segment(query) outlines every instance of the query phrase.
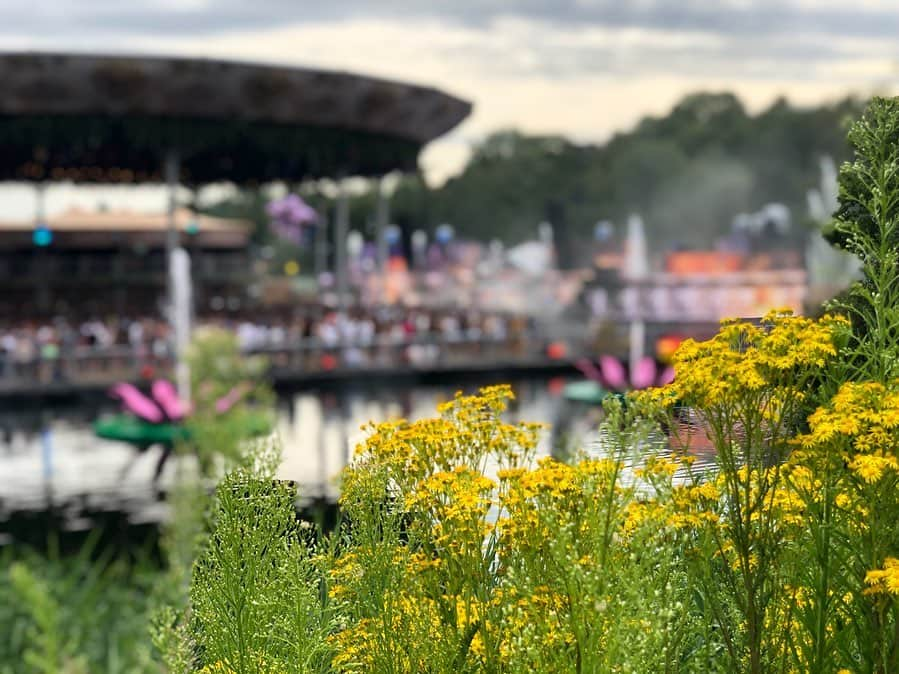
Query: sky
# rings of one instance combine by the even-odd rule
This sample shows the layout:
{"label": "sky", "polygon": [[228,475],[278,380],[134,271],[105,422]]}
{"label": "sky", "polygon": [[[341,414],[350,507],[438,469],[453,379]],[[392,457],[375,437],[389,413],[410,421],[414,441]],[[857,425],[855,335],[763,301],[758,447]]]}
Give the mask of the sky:
{"label": "sky", "polygon": [[[28,0],[0,0],[0,51],[67,50],[91,52],[171,54],[307,66],[349,71],[434,86],[473,102],[473,115],[455,130],[428,146],[420,161],[430,182],[438,184],[461,169],[473,144],[497,129],[516,128],[529,133],[562,134],[582,142],[601,142],[615,132],[629,129],[643,116],[664,114],[686,93],[701,91],[735,91],[751,111],[760,110],[781,95],[800,105],[832,100],[845,95],[895,91],[899,76],[899,0],[500,0]],[[122,203],[161,209],[165,200],[158,190],[76,190],[60,187],[49,192],[47,208],[51,213],[73,203],[92,208],[100,197],[111,206]],[[34,196],[24,188],[0,189],[5,216],[27,217]]]}

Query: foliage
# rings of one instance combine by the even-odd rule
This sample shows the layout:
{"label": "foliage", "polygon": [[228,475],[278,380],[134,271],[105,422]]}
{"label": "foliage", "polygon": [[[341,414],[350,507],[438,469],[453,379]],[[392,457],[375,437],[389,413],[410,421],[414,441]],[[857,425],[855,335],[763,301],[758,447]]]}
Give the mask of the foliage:
{"label": "foliage", "polygon": [[564,262],[579,261],[579,244],[590,240],[595,222],[604,218],[623,225],[629,213],[641,212],[654,247],[681,245],[704,247],[716,237],[726,233],[734,214],[754,211],[770,201],[787,204],[794,214],[805,213],[805,193],[818,179],[818,159],[823,153],[841,160],[847,156],[843,125],[862,110],[852,99],[813,109],[796,109],[781,99],[754,117],[746,112],[739,100],[729,94],[699,93],[685,97],[665,117],[644,119],[631,131],[615,135],[604,146],[578,145],[562,138],[530,137],[511,132],[490,137],[477,149],[463,173],[433,193],[428,223],[452,222],[461,235],[481,239],[499,238],[510,243],[533,237],[536,224],[545,218],[554,224]]}
{"label": "foliage", "polygon": [[[200,472],[186,470],[182,462],[178,463],[175,483],[168,497],[173,515],[163,528],[161,542],[167,565],[156,588],[156,606],[151,627],[153,641],[169,672],[190,672],[196,659],[196,616],[191,600],[191,583],[197,557],[210,544],[209,511],[214,505],[205,480],[221,469],[247,471],[266,459],[264,449],[272,440],[260,439],[262,430],[270,431],[272,425],[271,412],[274,394],[264,382],[269,363],[262,357],[244,357],[240,352],[235,335],[221,330],[207,330],[195,336],[188,355],[192,378],[193,410],[188,422],[192,438],[192,449],[198,453]],[[236,393],[233,404],[225,413],[216,407],[217,400]]]}
{"label": "foliage", "polygon": [[[653,397],[663,404],[677,400],[692,406],[702,416],[718,453],[721,480],[737,485],[728,496],[723,518],[730,528],[719,551],[730,548],[741,557],[742,594],[736,602],[744,616],[749,671],[890,672],[899,668],[899,625],[895,573],[899,542],[897,484],[899,464],[899,397],[896,378],[897,296],[896,228],[899,187],[895,178],[899,132],[899,107],[896,100],[875,99],[862,119],[849,131],[856,158],[841,168],[839,207],[832,236],[834,242],[859,256],[864,278],[851,289],[847,300],[832,303],[853,321],[828,316],[817,322],[789,318],[793,334],[776,335],[783,326],[776,321],[765,334],[750,326],[726,325],[715,339],[700,346],[689,342],[676,357],[676,381]],[[770,615],[754,619],[749,611],[756,578],[769,576],[771,588],[783,588],[781,597],[773,592],[756,603]],[[729,408],[735,396],[750,403],[721,433],[720,410]],[[753,541],[744,534],[767,524],[774,537]],[[752,456],[779,447],[772,462],[759,465]],[[794,414],[810,404],[819,406],[806,420]],[[770,376],[780,372],[793,392],[783,391],[784,381]],[[769,341],[777,347],[774,353],[764,347]],[[777,419],[770,418],[772,400]]]}
{"label": "foliage", "polygon": [[861,260],[863,278],[851,287],[847,297],[833,303],[834,307],[844,310],[852,319],[857,339],[846,361],[847,371],[843,377],[859,381],[869,379],[886,382],[899,376],[899,211],[899,102],[895,99],[874,98],[864,116],[850,129],[849,138],[855,150],[854,161],[843,164],[840,170],[839,206],[829,238],[837,246],[857,256]]}
{"label": "foliage", "polygon": [[[209,536],[205,517],[211,501],[204,484],[179,460],[176,483],[168,494],[172,517],[163,529],[161,544],[166,563],[161,569],[158,561],[142,558],[137,562],[96,546],[100,532],[95,533],[74,557],[58,554],[51,538],[49,555],[21,550],[0,555],[0,632],[8,637],[0,640],[0,672],[71,674],[100,672],[137,674],[141,672],[190,671],[196,659],[188,626],[192,617],[187,608],[192,571],[197,555]],[[258,381],[265,362],[243,360],[231,336],[215,333],[197,341],[192,352],[199,417],[191,420],[202,456],[217,456],[221,447],[232,465],[248,465],[258,460],[258,451],[248,449],[241,414],[250,414],[271,401],[272,394],[264,385],[256,384],[247,391],[247,398],[223,417],[212,409],[215,400],[242,381]]]}
{"label": "foliage", "polygon": [[[585,263],[595,223],[606,218],[622,226],[631,212],[642,214],[650,240],[659,248],[680,245],[704,248],[717,237],[726,234],[733,217],[739,212],[754,212],[767,203],[778,202],[789,206],[798,225],[806,209],[805,192],[817,183],[820,157],[825,154],[841,161],[850,154],[845,139],[845,124],[861,112],[861,105],[852,98],[816,108],[795,108],[782,99],[756,115],[749,114],[735,95],[724,93],[695,93],[684,98],[664,117],[646,118],[629,131],[617,134],[602,145],[580,144],[560,136],[531,136],[511,130],[495,132],[476,145],[463,171],[440,187],[430,188],[418,174],[403,177],[391,202],[391,219],[403,229],[405,238],[418,228],[433,232],[440,223],[452,223],[460,236],[486,242],[497,238],[511,245],[535,237],[538,223],[548,219],[554,226],[562,264]],[[372,236],[371,215],[375,212],[376,196],[374,187],[351,199],[352,226]],[[801,226],[794,229],[794,244],[803,248],[806,233]],[[330,196],[304,193],[321,204],[331,202]]]}
{"label": "foliage", "polygon": [[[190,591],[190,612],[183,635],[194,656],[189,668],[181,671],[230,672],[249,674],[323,671],[331,653],[325,638],[329,625],[326,606],[320,603],[315,542],[297,522],[294,506],[295,485],[274,479],[278,453],[274,443],[262,441],[247,451],[248,460],[228,474],[218,486],[212,532],[194,567]],[[183,652],[183,644],[175,639],[173,655]],[[172,657],[173,662],[185,663],[181,657]]]}
{"label": "foliage", "polygon": [[[899,670],[899,392],[894,369],[896,267],[892,241],[896,141],[899,118],[892,102],[877,101],[851,134],[858,158],[843,169],[838,233],[862,256],[864,279],[854,293],[861,303],[847,307],[854,321],[829,313],[816,321],[773,311],[757,325],[726,320],[717,336],[704,343],[686,342],[675,356],[676,377],[670,385],[609,404],[604,428],[606,456],[565,462],[535,456],[539,428],[501,421],[510,390],[499,386],[444,404],[437,419],[376,425],[344,476],[342,502],[348,521],[322,553],[319,580],[329,590],[317,606],[306,604],[332,651],[331,668],[338,672],[514,672],[518,671],[887,673]],[[653,456],[631,471],[632,453],[645,451],[655,421],[685,453],[676,461]],[[716,449],[716,471],[694,471],[685,434],[705,433]],[[688,137],[691,143],[702,144],[701,124]],[[244,657],[258,662],[252,648]]]}
{"label": "foliage", "polygon": [[[234,465],[243,455],[242,444],[250,436],[273,426],[272,409],[274,402],[274,395],[267,383],[268,360],[262,356],[247,356],[241,353],[236,336],[232,333],[221,329],[208,329],[197,333],[186,356],[190,367],[193,410],[187,422],[191,435],[193,448],[198,452],[204,472],[209,473],[216,458],[223,458],[227,465]],[[217,401],[228,395],[235,395],[235,403],[225,412],[217,410]]]}
{"label": "foliage", "polygon": [[[568,462],[537,456],[541,427],[502,419],[512,390],[500,385],[444,403],[435,418],[375,424],[343,475],[341,503],[346,520],[328,537],[296,519],[294,485],[274,479],[278,455],[271,444],[232,441],[238,453],[216,492],[208,538],[191,527],[171,535],[183,582],[196,540],[204,540],[191,574],[188,604],[157,612],[155,642],[169,671],[238,674],[297,672],[734,672],[798,674],[886,674],[899,671],[899,381],[896,370],[896,222],[899,103],[877,99],[851,133],[857,158],[843,167],[836,238],[862,258],[864,277],[843,309],[850,317],[828,314],[815,320],[772,311],[758,325],[727,320],[712,340],[685,343],[675,356],[676,378],[665,387],[608,402],[602,429],[604,456],[577,455]],[[20,663],[26,672],[155,671],[151,651],[132,636],[148,622],[140,575],[114,563],[39,566],[10,558],[10,570],[0,578],[0,624],[11,626],[0,661]],[[221,342],[196,361],[212,373],[240,381],[229,347]],[[696,470],[689,437],[705,434],[715,447],[715,468]],[[682,143],[695,149],[707,141],[702,124],[684,124]],[[727,99],[720,99],[709,112],[740,119]],[[132,612],[113,613],[121,599]],[[668,441],[678,455],[666,457]]]}
{"label": "foliage", "polygon": [[[573,466],[546,458],[533,465],[539,426],[504,424],[500,416],[512,392],[506,387],[492,387],[475,396],[460,396],[441,407],[439,419],[381,424],[357,453],[357,460],[344,476],[342,502],[349,522],[332,575],[329,592],[344,628],[335,637],[334,667],[338,672],[373,671],[497,672],[510,671],[604,671],[620,663],[653,662],[663,671],[682,656],[689,623],[685,618],[676,558],[663,563],[639,554],[656,522],[628,518],[628,506],[637,502],[635,489],[621,485],[622,457],[581,460]],[[631,416],[623,425],[619,452],[629,452],[640,433]],[[626,543],[619,541],[628,526]]]}
{"label": "foliage", "polygon": [[[640,405],[611,405],[607,433],[616,453],[608,459],[583,458],[572,466],[549,458],[532,464],[540,427],[530,424],[509,425],[500,418],[512,391],[494,386],[475,396],[460,396],[440,408],[440,417],[414,422],[391,422],[376,426],[344,476],[342,502],[347,521],[330,539],[316,544],[294,523],[291,487],[272,480],[271,468],[234,471],[219,485],[215,528],[193,575],[189,629],[198,668],[205,672],[326,671],[344,672],[637,671],[699,671],[721,647],[708,618],[693,608],[681,551],[690,541],[682,522],[646,500],[646,493],[625,475],[625,458],[645,440],[649,427],[639,421]],[[693,502],[700,492],[688,492],[672,485],[672,464],[659,459],[640,473],[659,498]],[[649,549],[675,554],[646,554]]]}
{"label": "foliage", "polygon": [[0,632],[5,636],[0,641],[0,672],[22,674],[86,674],[94,672],[132,674],[160,672],[145,632],[151,608],[150,596],[156,577],[151,565],[96,554],[95,544],[89,541],[75,557],[61,557],[52,546],[48,557],[29,551],[8,552],[1,556],[3,571],[0,575]]}
{"label": "foliage", "polygon": [[[788,525],[794,497],[785,484],[783,468],[810,383],[821,376],[830,361],[836,357],[841,337],[846,331],[846,322],[838,317],[824,316],[819,322],[772,311],[757,325],[726,321],[717,335],[707,342],[686,341],[674,356],[676,379],[666,387],[645,393],[643,397],[668,409],[687,407],[715,447],[719,472],[716,481],[722,507],[719,521],[710,533],[720,562],[701,587],[714,610],[721,616],[725,602],[735,605],[741,617],[739,628],[719,620],[733,669],[751,672],[775,671],[777,661],[783,658],[787,628],[782,611],[785,571],[780,567],[788,562],[787,545],[796,532]],[[688,447],[689,441],[674,434],[679,446]]]}

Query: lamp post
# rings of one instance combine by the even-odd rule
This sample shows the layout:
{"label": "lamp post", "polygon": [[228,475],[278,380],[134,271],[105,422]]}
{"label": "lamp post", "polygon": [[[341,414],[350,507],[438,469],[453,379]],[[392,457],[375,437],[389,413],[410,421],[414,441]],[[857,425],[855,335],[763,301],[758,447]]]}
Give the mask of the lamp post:
{"label": "lamp post", "polygon": [[45,248],[51,244],[53,236],[51,231],[47,224],[45,208],[46,184],[43,180],[36,184],[36,195],[35,226],[32,236],[32,241],[36,248],[36,263],[38,275],[36,304],[39,309],[44,310],[49,309],[50,301],[50,294],[47,280],[49,276],[46,269],[48,262]]}

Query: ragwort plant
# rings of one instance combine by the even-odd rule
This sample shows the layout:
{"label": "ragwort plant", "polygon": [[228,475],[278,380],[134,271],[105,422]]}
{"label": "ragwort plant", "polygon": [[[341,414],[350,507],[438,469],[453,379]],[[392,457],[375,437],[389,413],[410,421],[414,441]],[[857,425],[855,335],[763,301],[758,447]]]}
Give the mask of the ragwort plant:
{"label": "ragwort plant", "polygon": [[855,150],[854,160],[841,166],[839,204],[830,238],[834,244],[860,257],[863,278],[851,287],[846,299],[832,303],[832,307],[843,311],[852,320],[852,335],[824,388],[826,398],[819,409],[809,417],[809,431],[797,438],[791,462],[802,477],[797,486],[813,517],[808,521],[816,553],[818,576],[811,604],[815,623],[813,671],[823,671],[828,652],[838,651],[853,670],[867,672],[899,671],[899,625],[896,602],[897,588],[883,581],[889,578],[892,560],[899,556],[899,500],[897,496],[897,471],[899,411],[899,215],[899,100],[874,98],[863,117],[851,129],[848,137]]}
{"label": "ragwort plant", "polygon": [[146,630],[152,608],[151,594],[157,573],[153,565],[145,559],[137,560],[115,556],[96,547],[100,536],[98,531],[86,541],[77,554],[68,556],[59,552],[56,537],[50,537],[47,552],[7,548],[0,552],[0,654],[0,671],[4,674],[88,674],[96,671],[114,674],[150,673],[159,671],[146,637]]}
{"label": "ragwort plant", "polygon": [[[245,453],[242,445],[252,433],[273,425],[274,394],[268,383],[269,359],[259,355],[248,356],[241,353],[236,335],[222,329],[208,328],[198,332],[190,346],[187,356],[191,374],[192,412],[187,422],[192,437],[191,448],[197,452],[203,477],[220,476],[222,467],[227,471],[242,460]],[[218,402],[229,396],[233,398],[231,407],[224,411],[218,408]]]}
{"label": "ragwort plant", "polygon": [[[897,477],[899,465],[899,358],[899,253],[899,103],[894,99],[876,99],[849,134],[857,156],[840,170],[840,203],[831,240],[860,257],[864,278],[850,289],[847,300],[830,305],[850,320],[829,316],[817,322],[772,314],[766,333],[746,324],[725,324],[716,339],[701,344],[689,343],[678,353],[675,383],[652,396],[663,405],[688,404],[716,445],[720,472],[714,482],[724,486],[717,560],[734,559],[716,569],[713,564],[699,564],[691,580],[707,590],[722,582],[738,609],[739,621],[720,618],[734,671],[853,672],[899,672],[896,563],[899,552]],[[781,331],[780,345],[771,339]],[[777,349],[765,357],[769,345]]]}
{"label": "ragwort plant", "polygon": [[855,150],[854,160],[841,166],[839,204],[830,238],[834,244],[860,257],[863,278],[851,287],[845,299],[832,302],[830,309],[842,311],[851,321],[852,329],[818,390],[818,409],[808,417],[807,429],[792,440],[795,448],[785,465],[791,488],[804,505],[804,525],[795,542],[810,553],[794,579],[796,612],[805,638],[793,642],[795,660],[805,670],[815,672],[852,671],[885,673],[899,670],[899,627],[895,589],[881,581],[889,576],[890,561],[899,555],[899,501],[897,497],[897,469],[899,410],[899,340],[899,178],[899,103],[894,99],[874,98],[863,117],[850,129],[849,138]]}
{"label": "ragwort plant", "polygon": [[[357,452],[356,462],[344,473],[342,503],[348,521],[332,571],[329,591],[341,629],[332,638],[336,672],[501,672],[540,671],[603,672],[679,671],[695,649],[688,638],[692,625],[686,609],[687,583],[671,540],[658,536],[660,527],[675,535],[676,530],[650,508],[637,510],[642,496],[622,479],[625,462],[641,437],[633,409],[626,413],[619,405],[608,428],[617,448],[608,459],[584,458],[571,465],[547,457],[534,462],[539,426],[506,423],[500,418],[512,393],[508,387],[489,387],[476,396],[459,396],[440,407],[441,417],[412,423],[402,421],[380,424]],[[658,478],[659,491],[671,488],[667,463],[647,469]]]}
{"label": "ragwort plant", "polygon": [[[693,573],[704,602],[714,614],[733,670],[756,673],[786,670],[789,613],[778,609],[784,600],[786,555],[793,532],[787,513],[796,508],[784,479],[783,468],[810,384],[821,376],[829,362],[836,357],[840,330],[845,321],[828,315],[819,321],[791,316],[785,312],[770,312],[759,325],[725,320],[717,336],[705,342],[687,341],[674,356],[675,380],[668,386],[645,393],[640,397],[670,412],[669,426],[674,430],[676,445],[689,446],[689,440],[677,437],[680,429],[707,434],[715,447],[718,473],[714,478],[695,476],[696,487],[709,478],[720,495],[720,519],[711,518],[699,532],[714,551],[711,559],[698,559],[699,566]],[[674,415],[689,409],[695,424],[677,424]],[[739,621],[729,614],[735,606]]]}
{"label": "ragwort plant", "polygon": [[[193,576],[190,671],[232,672],[708,672],[882,674],[899,671],[899,338],[899,280],[896,245],[899,234],[899,102],[877,98],[850,134],[857,160],[843,167],[835,239],[862,259],[865,279],[851,291],[849,303],[817,321],[772,311],[759,325],[727,321],[712,341],[686,343],[676,355],[674,383],[607,407],[605,458],[577,457],[568,463],[535,456],[539,427],[502,421],[510,388],[493,387],[445,403],[434,420],[377,424],[344,474],[341,503],[346,519],[332,538],[316,543],[298,535],[288,492],[266,472],[233,472],[220,487],[216,528]],[[645,452],[651,427],[661,419],[677,447],[690,449],[680,432],[708,434],[717,452],[716,470],[693,470],[689,453],[671,460],[655,455],[633,470],[634,455]]]}

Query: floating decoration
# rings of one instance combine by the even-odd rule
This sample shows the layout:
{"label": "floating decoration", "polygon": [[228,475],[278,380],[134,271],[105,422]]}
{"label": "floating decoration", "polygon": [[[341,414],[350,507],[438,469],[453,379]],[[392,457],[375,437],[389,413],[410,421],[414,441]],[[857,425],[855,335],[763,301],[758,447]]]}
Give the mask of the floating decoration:
{"label": "floating decoration", "polygon": [[[123,413],[100,419],[93,424],[96,437],[128,443],[142,453],[155,445],[161,446],[163,451],[155,469],[154,482],[158,479],[167,460],[178,443],[190,443],[192,434],[186,424],[192,411],[189,404],[180,399],[173,384],[166,380],[155,380],[151,386],[149,397],[132,384],[123,382],[112,387],[110,394],[122,402]],[[220,415],[227,414],[252,388],[244,382],[236,386],[227,394],[215,402],[215,412]],[[272,422],[266,413],[247,415],[242,431],[248,438],[271,432]]]}
{"label": "floating decoration", "polygon": [[670,366],[660,370],[656,360],[648,356],[639,359],[630,370],[618,359],[610,355],[602,355],[599,359],[599,368],[590,360],[585,358],[577,361],[575,365],[588,379],[599,384],[607,390],[619,392],[643,389],[653,386],[662,386],[674,380],[674,370]]}
{"label": "floating decoration", "polygon": [[303,245],[305,229],[318,223],[319,219],[317,212],[297,195],[289,193],[287,196],[269,203],[266,210],[271,219],[270,225],[273,232],[280,238],[298,246]]}

